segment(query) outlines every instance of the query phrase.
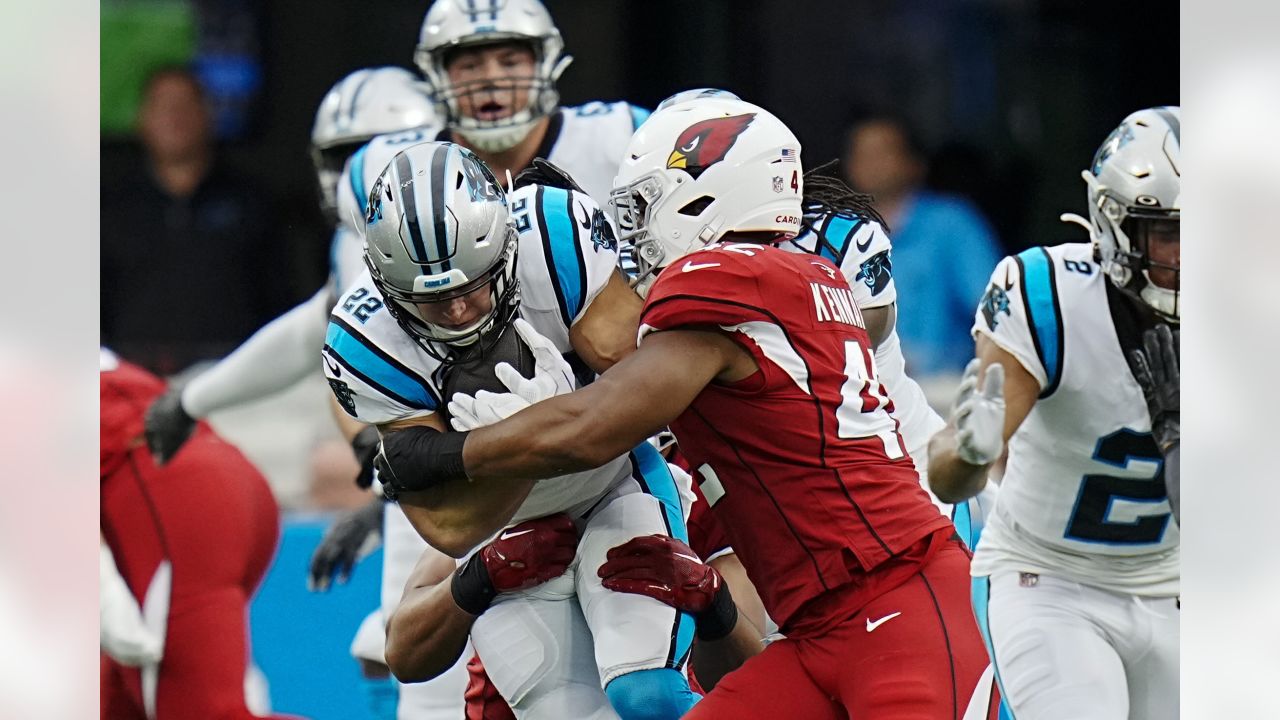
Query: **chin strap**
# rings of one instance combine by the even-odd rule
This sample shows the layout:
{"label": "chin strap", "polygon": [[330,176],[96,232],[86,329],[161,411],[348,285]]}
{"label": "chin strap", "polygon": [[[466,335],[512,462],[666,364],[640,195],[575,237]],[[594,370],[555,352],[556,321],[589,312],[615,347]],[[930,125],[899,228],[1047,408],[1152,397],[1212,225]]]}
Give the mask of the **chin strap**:
{"label": "chin strap", "polygon": [[1060,221],[1065,223],[1078,225],[1083,228],[1092,235],[1093,228],[1090,222],[1082,216],[1075,213],[1064,213],[1059,216]]}

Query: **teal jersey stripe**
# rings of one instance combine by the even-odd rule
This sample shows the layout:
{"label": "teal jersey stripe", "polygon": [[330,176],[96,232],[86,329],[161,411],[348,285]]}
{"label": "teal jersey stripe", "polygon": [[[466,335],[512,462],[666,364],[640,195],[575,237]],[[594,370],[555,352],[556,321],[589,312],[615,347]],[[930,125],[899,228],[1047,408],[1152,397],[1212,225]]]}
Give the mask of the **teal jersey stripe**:
{"label": "teal jersey stripe", "polygon": [[[642,442],[634,448],[631,454],[631,460],[635,465],[636,474],[641,478],[646,490],[659,501],[672,537],[688,544],[688,533],[684,520],[683,509],[678,489],[669,467],[658,451],[649,442]],[[679,613],[670,661],[678,663],[686,656],[691,648],[696,628],[695,620],[686,613]]]}
{"label": "teal jersey stripe", "polygon": [[1061,376],[1063,352],[1062,341],[1062,324],[1055,282],[1055,275],[1050,256],[1044,248],[1034,247],[1019,253],[1017,257],[1022,267],[1023,296],[1035,342],[1047,377],[1047,384],[1040,397],[1046,397],[1056,390]]}
{"label": "teal jersey stripe", "polygon": [[343,364],[388,396],[409,407],[420,409],[435,410],[437,405],[434,399],[420,381],[394,365],[380,354],[369,347],[365,339],[351,332],[336,322],[330,321],[326,336],[326,345],[330,347]]}
{"label": "teal jersey stripe", "polygon": [[[989,607],[990,579],[986,577],[973,577],[971,581],[971,600],[977,622],[989,655],[994,665],[995,661],[995,650],[989,627]],[[999,720],[1016,720],[1005,698],[1005,693],[997,667],[995,671],[995,678],[1001,692],[1001,699],[998,716]]]}
{"label": "teal jersey stripe", "polygon": [[571,324],[582,308],[584,288],[585,265],[581,254],[574,220],[570,214],[570,198],[568,190],[544,186],[542,190],[542,204],[540,209],[545,222],[547,235],[544,239],[545,247],[550,249],[557,282],[563,296],[566,325]]}
{"label": "teal jersey stripe", "polygon": [[846,256],[855,230],[862,222],[859,218],[840,215],[832,215],[823,229],[821,237],[826,239],[826,243],[819,242],[820,254],[830,260],[839,267]]}

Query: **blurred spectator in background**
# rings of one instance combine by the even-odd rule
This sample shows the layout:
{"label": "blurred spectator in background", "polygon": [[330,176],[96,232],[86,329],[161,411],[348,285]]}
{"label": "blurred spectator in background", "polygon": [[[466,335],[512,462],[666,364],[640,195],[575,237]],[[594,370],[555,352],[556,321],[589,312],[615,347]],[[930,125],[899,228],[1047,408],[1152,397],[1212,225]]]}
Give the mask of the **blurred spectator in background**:
{"label": "blurred spectator in background", "polygon": [[892,259],[894,279],[902,299],[897,322],[909,373],[925,382],[930,376],[958,376],[973,353],[968,330],[972,323],[972,309],[1001,254],[989,224],[969,201],[957,196],[938,194],[922,189],[927,167],[909,126],[894,117],[872,117],[855,124],[850,130],[846,168],[851,186],[874,196],[876,206],[888,224],[893,244]]}
{"label": "blurred spectator in background", "polygon": [[185,68],[167,67],[154,72],[147,81],[136,125],[144,156],[118,180],[102,183],[101,316],[102,338],[124,356],[160,374],[172,374],[197,361],[221,356],[286,306],[289,292],[267,272],[281,262],[273,257],[288,250],[271,220],[273,203],[257,185],[227,168],[219,161],[213,139],[211,114],[204,92],[196,77]]}

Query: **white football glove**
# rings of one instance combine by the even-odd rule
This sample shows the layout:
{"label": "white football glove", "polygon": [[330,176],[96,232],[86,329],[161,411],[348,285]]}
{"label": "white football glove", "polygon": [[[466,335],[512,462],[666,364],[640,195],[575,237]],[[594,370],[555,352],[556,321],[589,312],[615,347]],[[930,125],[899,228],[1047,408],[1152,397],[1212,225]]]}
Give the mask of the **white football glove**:
{"label": "white football glove", "polygon": [[964,462],[974,465],[988,465],[998,459],[1004,447],[1003,437],[1005,414],[1005,403],[1003,395],[1004,371],[1002,364],[994,363],[988,366],[982,387],[978,390],[978,374],[981,363],[976,357],[966,367],[957,395],[951,418],[956,428],[957,454]]}
{"label": "white football glove", "polygon": [[551,341],[538,333],[527,321],[517,318],[514,322],[514,327],[531,351],[535,362],[535,373],[533,379],[527,379],[508,363],[500,363],[495,368],[496,377],[510,390],[531,404],[562,394],[572,392],[576,385],[572,368]]}
{"label": "white football glove", "polygon": [[496,423],[530,406],[530,402],[513,393],[496,393],[480,389],[475,396],[460,392],[455,394],[448,405],[452,428],[457,431],[466,431]]}
{"label": "white football glove", "polygon": [[119,573],[110,550],[105,544],[100,546],[100,644],[103,651],[123,665],[133,667],[156,664],[161,660],[163,652],[163,640],[152,633],[145,623],[139,605]]}

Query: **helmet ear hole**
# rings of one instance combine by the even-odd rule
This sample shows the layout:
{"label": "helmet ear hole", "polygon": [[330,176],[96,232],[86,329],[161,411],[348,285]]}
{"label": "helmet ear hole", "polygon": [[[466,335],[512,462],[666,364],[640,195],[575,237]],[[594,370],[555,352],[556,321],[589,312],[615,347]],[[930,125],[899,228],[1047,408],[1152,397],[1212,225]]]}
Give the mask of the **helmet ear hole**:
{"label": "helmet ear hole", "polygon": [[708,195],[704,195],[689,202],[679,209],[677,213],[688,216],[696,217],[702,214],[709,205],[713,203],[715,199]]}

